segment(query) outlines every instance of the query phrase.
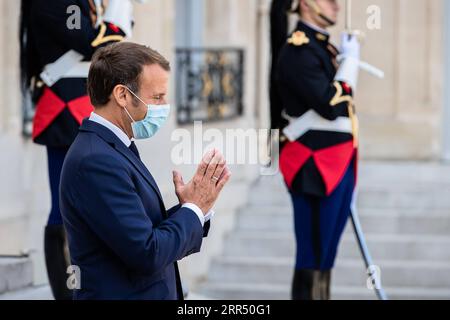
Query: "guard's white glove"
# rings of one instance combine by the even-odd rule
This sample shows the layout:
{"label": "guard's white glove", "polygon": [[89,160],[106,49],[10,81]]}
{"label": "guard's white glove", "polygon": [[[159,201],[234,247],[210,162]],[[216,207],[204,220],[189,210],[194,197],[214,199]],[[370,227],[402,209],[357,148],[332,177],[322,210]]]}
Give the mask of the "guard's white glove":
{"label": "guard's white glove", "polygon": [[341,81],[345,82],[351,86],[354,91],[357,84],[359,71],[360,55],[360,44],[357,36],[349,34],[345,32],[341,34],[341,45],[340,50],[342,61],[335,78],[336,81]]}
{"label": "guard's white glove", "polygon": [[112,23],[120,28],[125,34],[127,38],[132,37],[133,13],[133,5],[131,0],[109,0],[108,4],[103,17],[103,21]]}
{"label": "guard's white glove", "polygon": [[360,59],[360,50],[361,46],[359,42],[358,38],[356,35],[348,34],[347,32],[343,32],[341,35],[341,39],[340,54],[345,57],[352,57],[358,60]]}

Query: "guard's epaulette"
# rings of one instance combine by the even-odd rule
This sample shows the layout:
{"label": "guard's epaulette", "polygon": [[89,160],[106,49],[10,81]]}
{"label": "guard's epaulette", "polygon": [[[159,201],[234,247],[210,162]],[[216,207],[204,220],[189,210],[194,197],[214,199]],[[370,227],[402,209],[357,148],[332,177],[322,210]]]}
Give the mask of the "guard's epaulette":
{"label": "guard's epaulette", "polygon": [[311,41],[309,39],[304,32],[300,31],[295,31],[289,39],[288,37],[287,43],[296,46],[301,46],[305,44],[307,44]]}

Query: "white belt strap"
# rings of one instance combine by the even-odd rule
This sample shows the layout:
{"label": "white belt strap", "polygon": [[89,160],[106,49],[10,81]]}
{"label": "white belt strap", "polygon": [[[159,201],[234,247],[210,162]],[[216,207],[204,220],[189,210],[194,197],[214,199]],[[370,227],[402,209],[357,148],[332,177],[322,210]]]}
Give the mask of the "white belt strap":
{"label": "white belt strap", "polygon": [[307,132],[311,130],[325,131],[329,131],[347,133],[352,133],[352,123],[350,118],[346,117],[339,117],[335,120],[329,120],[324,118],[317,113],[313,110],[310,110],[298,118],[294,118],[290,117],[285,114],[282,116],[286,119],[290,121],[290,124],[285,128],[283,130],[284,135],[291,141],[295,141],[302,136]]}
{"label": "white belt strap", "polygon": [[89,71],[90,66],[90,62],[81,62],[85,58],[81,54],[73,50],[70,50],[54,62],[45,66],[43,71],[40,75],[41,78],[49,88],[59,80],[63,78],[87,78]]}

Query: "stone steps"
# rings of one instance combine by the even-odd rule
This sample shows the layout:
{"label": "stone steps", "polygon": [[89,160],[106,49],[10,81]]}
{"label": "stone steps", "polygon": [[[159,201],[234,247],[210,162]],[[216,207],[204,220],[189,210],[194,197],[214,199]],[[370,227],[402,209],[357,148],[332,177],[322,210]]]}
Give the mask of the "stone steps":
{"label": "stone steps", "polygon": [[[374,261],[381,269],[381,280],[389,299],[450,299],[450,210],[450,167],[436,163],[392,162],[366,162],[361,165],[358,198],[359,217]],[[280,176],[272,177],[261,177],[254,187],[247,203],[237,214],[234,228],[226,239],[223,253],[212,262],[207,281],[199,288],[203,295],[221,299],[289,299],[295,255],[295,246],[293,216],[290,197]],[[349,221],[342,238],[332,279],[332,299],[377,299],[374,291],[367,288],[367,277],[359,249]]]}
{"label": "stone steps", "polygon": [[[366,234],[367,243],[376,264],[376,259],[393,260],[416,260],[419,258],[426,261],[450,261],[450,236],[415,235],[411,234],[407,235],[385,234]],[[293,257],[295,253],[295,242],[293,233],[270,232],[236,232],[229,236],[225,249],[224,256],[274,257],[273,258]],[[339,258],[348,259],[360,258],[360,253],[355,238],[352,234],[347,233],[343,236],[339,250]]]}
{"label": "stone steps", "polygon": [[0,300],[54,300],[53,295],[49,286],[47,284],[42,286],[37,286],[27,287],[19,290],[13,291],[0,295]]}
{"label": "stone steps", "polygon": [[[358,196],[358,207],[363,208],[380,208],[385,209],[389,208],[420,209],[425,212],[436,209],[450,209],[450,197],[448,197],[450,189],[440,189],[432,188],[421,190],[395,190],[389,189],[387,190],[371,188],[372,189],[360,189]],[[273,190],[260,190],[256,189],[250,196],[249,201],[249,205],[260,205],[285,206],[290,203],[290,198],[286,191],[280,192],[276,192]]]}
{"label": "stone steps", "polygon": [[33,281],[33,271],[31,259],[27,258],[0,258],[0,294],[10,291],[18,290],[26,287],[31,285]]}
{"label": "stone steps", "polygon": [[[212,282],[238,282],[251,283],[284,284],[287,288],[290,285],[293,272],[294,260],[290,258],[281,259],[245,257],[223,257],[214,262],[210,270],[209,279]],[[397,260],[385,261],[381,260],[376,262],[381,266],[381,280],[384,285],[391,287],[409,287],[438,288],[442,289],[446,288],[450,288],[450,277],[446,276],[450,273],[450,262],[399,261]],[[362,260],[339,259],[333,272],[333,286],[366,286],[367,278],[364,265]]]}
{"label": "stone steps", "polygon": [[[286,300],[290,299],[290,288],[283,285],[252,283],[228,282],[229,283],[222,282],[220,283],[213,283],[202,289],[204,294],[214,299],[233,300]],[[392,300],[446,300],[450,299],[450,289],[425,289],[420,287],[416,288],[412,287],[405,288],[391,287],[385,287],[385,290],[388,294],[388,298]],[[334,300],[377,300],[376,296],[374,292],[365,287],[343,286],[332,288],[331,298]]]}
{"label": "stone steps", "polygon": [[[425,235],[444,235],[449,234],[450,228],[450,214],[446,214],[438,211],[421,214],[406,214],[393,210],[366,209],[359,212],[361,224],[366,233],[408,234]],[[279,209],[275,211],[268,211],[272,208],[266,208],[262,209],[257,207],[247,207],[240,210],[237,218],[236,227],[238,230],[249,231],[260,231],[293,232],[293,213],[290,207],[286,207],[286,209]]]}

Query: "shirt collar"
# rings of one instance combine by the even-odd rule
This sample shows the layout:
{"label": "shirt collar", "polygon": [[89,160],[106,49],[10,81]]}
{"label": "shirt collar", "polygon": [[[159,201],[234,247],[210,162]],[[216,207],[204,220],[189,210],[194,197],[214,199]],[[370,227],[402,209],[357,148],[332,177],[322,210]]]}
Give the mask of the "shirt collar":
{"label": "shirt collar", "polygon": [[129,137],[117,126],[103,117],[99,115],[94,112],[92,112],[89,118],[89,120],[97,123],[104,126],[110,130],[128,147],[131,145],[131,141]]}
{"label": "shirt collar", "polygon": [[304,24],[315,31],[320,33],[326,36],[329,36],[329,32],[324,29],[321,28],[310,23],[306,22],[302,20],[301,20],[303,24]]}

